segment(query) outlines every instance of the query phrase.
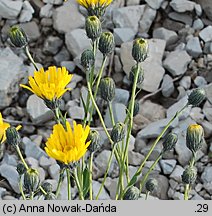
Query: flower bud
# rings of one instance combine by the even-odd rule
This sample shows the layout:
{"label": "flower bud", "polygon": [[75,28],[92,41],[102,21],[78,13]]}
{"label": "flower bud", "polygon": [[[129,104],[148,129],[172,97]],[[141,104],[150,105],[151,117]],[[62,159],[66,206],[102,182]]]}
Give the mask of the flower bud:
{"label": "flower bud", "polygon": [[18,26],[14,26],[10,28],[9,33],[9,37],[14,46],[19,47],[19,48],[27,46],[28,42],[28,39],[26,34],[23,30],[23,29]]}
{"label": "flower bud", "polygon": [[110,54],[113,50],[115,46],[115,43],[113,34],[110,32],[105,32],[101,34],[99,41],[99,50],[103,53],[101,54],[106,55]]}
{"label": "flower bud", "polygon": [[205,90],[203,88],[200,88],[193,90],[190,95],[189,94],[188,101],[189,105],[198,106],[200,105],[205,98],[206,96]]}
{"label": "flower bud", "polygon": [[189,127],[187,129],[186,140],[186,144],[189,149],[194,153],[195,153],[202,147],[204,139],[204,131],[201,125],[195,124],[191,124],[193,125],[189,125]]}
{"label": "flower bud", "polygon": [[163,152],[169,151],[174,148],[176,143],[177,143],[178,139],[178,138],[177,134],[173,133],[170,133],[166,135],[162,144],[163,144]]}
{"label": "flower bud", "polygon": [[23,165],[25,164],[20,163],[16,166],[18,167],[16,168],[19,175],[19,176],[23,175],[26,171],[27,170],[25,166]]}
{"label": "flower bud", "polygon": [[134,59],[136,62],[140,62],[144,61],[147,57],[148,49],[148,44],[147,40],[146,40],[142,38],[137,38],[139,39],[134,40],[132,52],[132,55]]}
{"label": "flower bud", "polygon": [[119,122],[115,124],[111,132],[111,138],[114,143],[117,143],[123,140],[125,136],[125,125],[123,123]]}
{"label": "flower bud", "polygon": [[191,166],[187,167],[184,171],[182,175],[182,179],[183,183],[187,184],[191,184],[195,183],[195,182],[197,175],[197,171],[195,167],[189,167]]}
{"label": "flower bud", "polygon": [[14,146],[14,147],[20,144],[21,140],[20,136],[18,132],[15,127],[9,127],[8,129],[7,127],[6,133],[7,143],[10,145]]}
{"label": "flower bud", "polygon": [[48,182],[44,182],[42,185],[42,187],[46,193],[51,193],[52,191],[52,184]]}
{"label": "flower bud", "polygon": [[[135,77],[136,74],[138,69],[137,70],[137,65],[134,65],[131,69],[129,76],[129,81],[130,79],[131,83],[134,83]],[[139,65],[139,67],[138,65],[139,69],[137,83],[139,85],[143,82],[144,78],[144,72],[143,68]]]}
{"label": "flower bud", "polygon": [[94,130],[90,131],[88,138],[88,141],[92,141],[91,142],[88,148],[89,151],[93,152],[97,151],[100,147],[100,136],[98,131]]}
{"label": "flower bud", "polygon": [[112,78],[108,77],[104,78],[102,78],[100,84],[100,94],[101,98],[108,102],[112,101],[115,96],[115,84]]}
{"label": "flower bud", "polygon": [[138,200],[140,193],[140,192],[138,188],[134,186],[130,186],[132,187],[128,188],[126,192],[123,197],[123,200]]}
{"label": "flower bud", "polygon": [[145,185],[147,191],[152,192],[153,192],[158,185],[158,183],[156,179],[152,178],[148,179]]}
{"label": "flower bud", "polygon": [[88,17],[87,18],[85,23],[85,27],[86,33],[88,37],[89,38],[93,41],[94,41],[98,38],[99,38],[102,31],[101,24],[100,20],[95,16],[90,16]]}
{"label": "flower bud", "polygon": [[40,183],[39,178],[38,171],[34,169],[31,168],[27,170],[24,175],[24,188],[29,192],[34,192],[38,189],[39,185],[39,181]]}
{"label": "flower bud", "polygon": [[88,70],[94,65],[95,59],[94,54],[92,50],[87,49],[87,50],[84,51],[81,56],[81,64],[84,68]]}
{"label": "flower bud", "polygon": [[135,100],[134,107],[133,117],[136,116],[139,112],[140,106],[138,100]]}

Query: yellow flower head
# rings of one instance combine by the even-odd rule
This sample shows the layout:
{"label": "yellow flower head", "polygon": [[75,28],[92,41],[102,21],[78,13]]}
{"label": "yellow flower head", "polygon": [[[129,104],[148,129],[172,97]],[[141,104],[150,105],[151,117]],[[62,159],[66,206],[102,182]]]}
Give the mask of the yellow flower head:
{"label": "yellow flower head", "polygon": [[81,124],[76,124],[75,120],[73,123],[73,131],[69,123],[70,122],[66,121],[66,128],[65,130],[62,124],[58,124],[54,125],[53,129],[53,133],[51,135],[48,139],[46,143],[45,152],[51,157],[65,164],[69,164],[69,163],[78,161],[86,152],[89,145],[90,145],[90,141],[86,142],[87,138],[89,134],[90,128],[88,125],[84,129]]}
{"label": "yellow flower head", "polygon": [[77,0],[77,2],[88,10],[89,15],[97,15],[95,16],[100,17],[104,14],[106,7],[107,7],[111,4],[113,0]]}
{"label": "yellow flower head", "polygon": [[3,120],[1,112],[0,113],[0,144],[4,142],[6,139],[6,131],[8,127],[9,129],[10,125],[11,124],[3,122]]}
{"label": "yellow flower head", "polygon": [[73,75],[69,74],[66,68],[65,67],[59,68],[54,67],[56,66],[51,66],[51,68],[50,66],[46,72],[42,67],[39,71],[34,71],[34,77],[30,76],[29,77],[29,83],[30,87],[22,84],[20,86],[29,90],[41,98],[48,101],[53,101],[61,98],[64,93],[69,90],[71,89],[66,87],[71,80],[73,76]]}

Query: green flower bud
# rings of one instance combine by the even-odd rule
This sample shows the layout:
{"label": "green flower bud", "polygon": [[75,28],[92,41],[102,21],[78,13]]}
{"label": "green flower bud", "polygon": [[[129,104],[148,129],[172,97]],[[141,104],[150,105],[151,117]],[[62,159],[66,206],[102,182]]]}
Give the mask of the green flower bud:
{"label": "green flower bud", "polygon": [[91,142],[88,148],[89,151],[93,152],[97,151],[100,147],[100,136],[98,131],[94,130],[90,131],[88,138],[88,141],[92,141]]}
{"label": "green flower bud", "polygon": [[[137,65],[134,65],[131,69],[129,76],[129,81],[130,79],[131,83],[134,83],[135,78],[135,74],[136,74],[138,69],[137,70]],[[137,84],[139,85],[143,82],[144,78],[144,72],[143,68],[139,65],[138,67],[139,67],[139,71],[138,75]]]}
{"label": "green flower bud", "polygon": [[142,38],[137,38],[139,39],[134,40],[132,52],[132,55],[134,59],[136,62],[140,62],[144,61],[147,57],[148,49],[148,44],[147,40],[146,40]]}
{"label": "green flower bud", "polygon": [[85,27],[86,33],[88,37],[89,38],[93,41],[94,41],[98,38],[99,38],[101,33],[102,33],[101,23],[99,19],[95,16],[91,16],[87,17],[85,24]]}
{"label": "green flower bud", "polygon": [[95,59],[94,54],[92,50],[87,49],[87,50],[84,51],[81,56],[81,64],[84,68],[88,70],[94,65]]}
{"label": "green flower bud", "polygon": [[187,129],[186,140],[186,144],[189,149],[194,153],[195,153],[200,149],[201,149],[202,146],[204,141],[204,131],[201,125],[195,124],[191,124],[193,125],[189,125],[189,127]]}
{"label": "green flower bud", "polygon": [[112,101],[115,96],[115,84],[112,78],[108,77],[104,78],[102,78],[100,84],[100,94],[101,98],[108,102]]}
{"label": "green flower bud", "polygon": [[39,182],[39,178],[38,171],[34,169],[31,168],[27,170],[24,175],[24,188],[29,192],[34,192],[38,189],[40,181]]}
{"label": "green flower bud", "polygon": [[111,132],[111,138],[114,143],[117,143],[123,140],[125,136],[125,125],[123,123],[119,122],[115,124]]}
{"label": "green flower bud", "polygon": [[111,53],[114,49],[115,45],[114,37],[112,33],[110,32],[105,32],[101,34],[99,41],[99,49],[102,53],[103,55],[107,55]]}
{"label": "green flower bud", "polygon": [[188,101],[189,105],[198,106],[199,106],[206,97],[206,94],[204,89],[203,88],[200,88],[193,90],[190,95],[189,94]]}
{"label": "green flower bud", "polygon": [[14,46],[19,47],[19,48],[27,46],[28,42],[28,39],[26,34],[23,30],[23,29],[18,26],[14,26],[12,27],[11,27],[8,34],[9,34],[9,37]]}
{"label": "green flower bud", "polygon": [[18,173],[20,176],[24,174],[26,171],[27,170],[25,166],[21,163],[20,162],[17,166],[17,168],[16,168]]}
{"label": "green flower bud", "polygon": [[166,135],[162,144],[163,144],[163,152],[169,151],[174,148],[176,143],[177,143],[178,139],[178,138],[177,134],[173,133],[170,133]]}
{"label": "green flower bud", "polygon": [[53,193],[47,193],[44,198],[44,200],[56,200],[57,198],[55,194]]}
{"label": "green flower bud", "polygon": [[15,127],[9,127],[8,129],[7,127],[6,133],[7,143],[10,145],[14,146],[14,147],[20,144],[21,140],[20,136],[18,132]]}
{"label": "green flower bud", "polygon": [[42,185],[42,187],[46,193],[51,193],[52,191],[52,184],[48,182],[44,182]]}
{"label": "green flower bud", "polygon": [[136,116],[139,112],[140,106],[138,100],[135,100],[134,107],[133,117],[134,116]]}
{"label": "green flower bud", "polygon": [[123,197],[123,200],[138,200],[140,193],[139,189],[137,187],[133,186],[131,186],[126,192]]}
{"label": "green flower bud", "polygon": [[197,175],[197,171],[195,167],[190,167],[190,166],[186,168],[182,175],[182,179],[183,183],[187,184],[191,184],[195,183],[195,182]]}
{"label": "green flower bud", "polygon": [[153,192],[158,185],[158,183],[156,179],[152,178],[148,179],[145,185],[147,191],[152,192]]}

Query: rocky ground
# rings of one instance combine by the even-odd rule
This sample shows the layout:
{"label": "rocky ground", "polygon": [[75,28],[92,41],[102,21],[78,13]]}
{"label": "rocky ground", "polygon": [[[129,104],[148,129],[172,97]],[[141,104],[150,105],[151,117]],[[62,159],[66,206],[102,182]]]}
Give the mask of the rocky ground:
{"label": "rocky ground", "polygon": [[[156,177],[159,182],[158,190],[152,195],[160,199],[183,199],[184,188],[181,179],[181,175],[190,158],[191,154],[185,144],[185,132],[188,125],[195,122],[202,125],[205,132],[206,144],[199,153],[197,162],[198,176],[196,183],[193,188],[190,198],[195,200],[212,199],[212,84],[210,84],[212,80],[212,5],[210,0],[198,0],[194,1],[182,0],[114,0],[113,4],[108,8],[104,22],[104,28],[114,32],[116,47],[114,52],[107,64],[106,74],[112,76],[117,84],[116,97],[113,103],[115,119],[121,121],[125,118],[127,105],[130,95],[130,83],[128,79],[129,72],[133,62],[131,55],[132,40],[139,35],[149,40],[149,58],[143,64],[144,72],[144,81],[139,96],[140,112],[134,119],[134,126],[129,151],[130,174],[133,174],[146,155],[152,143],[175,112],[185,105],[190,90],[197,87],[205,87],[208,99],[198,108],[189,108],[175,121],[171,127],[179,136],[179,140],[174,150],[166,155],[158,164],[152,175]],[[18,83],[27,83],[27,77],[33,73],[34,69],[29,63],[23,50],[11,47],[7,33],[11,25],[18,24],[26,31],[30,40],[30,49],[36,62],[41,66],[47,67],[51,65],[66,66],[68,70],[74,74],[73,80],[70,84],[72,91],[63,97],[62,110],[67,112],[69,118],[81,120],[85,114],[80,99],[80,93],[85,97],[87,93],[84,83],[84,73],[80,65],[79,60],[82,51],[91,45],[83,29],[85,20],[84,16],[85,10],[77,5],[74,0],[63,3],[63,0],[33,0],[29,1],[19,0],[0,0],[0,27],[1,31],[0,46],[0,109],[5,118],[16,124],[20,121],[23,126],[21,133],[23,140],[22,148],[28,163],[39,170],[42,181],[52,182],[55,191],[60,168],[53,159],[49,159],[42,149],[54,123],[52,114],[38,98],[27,91],[20,89]],[[8,146],[2,146],[3,152],[0,163],[0,199],[17,199],[20,195],[17,183],[18,177],[16,170],[18,159],[13,150]],[[103,148],[94,159],[94,194],[97,192],[106,168],[106,162],[111,152],[105,134],[101,131]],[[113,198],[118,176],[118,170],[114,159],[101,199]],[[145,166],[144,172],[146,172],[160,152],[162,147],[160,142]],[[67,199],[66,182],[62,184],[61,199]],[[107,127],[111,127],[108,109],[104,116]],[[100,66],[101,58],[96,62]],[[97,121],[94,126],[99,126]]]}

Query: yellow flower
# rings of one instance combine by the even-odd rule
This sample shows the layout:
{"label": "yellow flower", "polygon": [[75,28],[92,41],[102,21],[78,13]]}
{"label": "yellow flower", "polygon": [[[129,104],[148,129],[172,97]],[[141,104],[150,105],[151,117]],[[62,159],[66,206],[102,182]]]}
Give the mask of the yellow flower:
{"label": "yellow flower", "polygon": [[10,127],[10,124],[8,123],[3,122],[3,120],[1,112],[0,113],[0,144],[4,142],[6,139],[6,129]]}
{"label": "yellow flower", "polygon": [[99,7],[106,7],[111,4],[112,0],[77,0],[78,3],[84,7],[87,8],[92,7],[90,8]]}
{"label": "yellow flower", "polygon": [[69,164],[69,163],[78,161],[86,152],[89,145],[90,145],[90,141],[86,142],[87,138],[89,134],[90,128],[88,125],[84,129],[81,124],[76,124],[75,120],[73,123],[73,131],[69,123],[70,122],[66,121],[66,129],[65,130],[62,124],[56,124],[53,128],[53,132],[47,140],[45,150],[48,155],[53,158],[64,163],[65,164]]}
{"label": "yellow flower", "polygon": [[20,86],[29,90],[41,98],[48,101],[53,101],[61,98],[64,93],[69,90],[71,89],[66,87],[71,80],[73,76],[73,75],[69,74],[66,68],[65,67],[59,68],[57,68],[54,66],[51,67],[50,66],[46,72],[42,67],[39,71],[34,71],[34,77],[30,76],[29,79],[29,83],[30,87],[22,84]]}

